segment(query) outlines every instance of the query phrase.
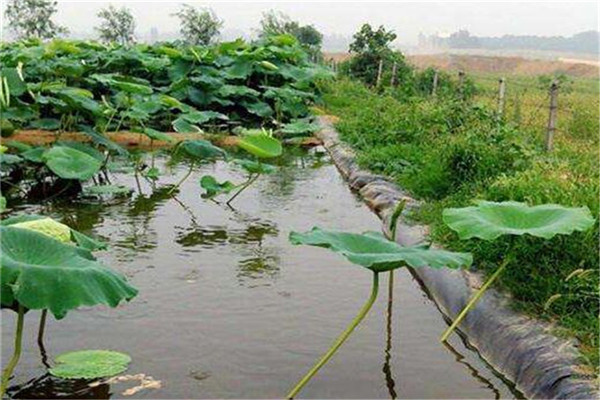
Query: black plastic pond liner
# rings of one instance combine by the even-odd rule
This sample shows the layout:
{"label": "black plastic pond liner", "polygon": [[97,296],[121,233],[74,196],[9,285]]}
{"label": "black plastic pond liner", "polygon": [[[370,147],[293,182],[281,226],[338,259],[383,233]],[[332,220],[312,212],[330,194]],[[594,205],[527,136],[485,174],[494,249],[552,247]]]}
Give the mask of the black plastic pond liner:
{"label": "black plastic pond liner", "polygon": [[[578,373],[580,354],[573,342],[552,335],[550,325],[511,310],[508,297],[492,289],[486,291],[482,298],[459,325],[459,330],[470,346],[474,347],[483,359],[515,385],[526,397],[536,399],[597,399],[599,394],[597,385],[593,380]],[[405,212],[419,205],[406,192],[383,177],[359,169],[352,150],[340,140],[329,117],[319,117],[322,130],[314,134],[322,141],[340,172],[348,181],[351,188],[359,193],[367,204],[382,220],[384,233],[388,234],[389,222],[396,203],[404,199],[408,203]],[[425,268],[410,269],[427,290],[443,314],[450,318],[456,316],[483,282],[481,274],[463,270]],[[397,241],[404,245],[421,243],[427,239],[427,226],[408,225],[400,217],[397,229]]]}

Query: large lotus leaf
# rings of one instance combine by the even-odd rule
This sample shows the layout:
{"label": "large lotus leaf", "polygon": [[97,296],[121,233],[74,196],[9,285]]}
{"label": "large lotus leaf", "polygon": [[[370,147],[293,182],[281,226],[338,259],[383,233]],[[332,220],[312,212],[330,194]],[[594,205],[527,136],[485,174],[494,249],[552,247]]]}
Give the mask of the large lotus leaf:
{"label": "large lotus leaf", "polygon": [[63,318],[68,311],[83,306],[92,306],[102,304],[115,307],[123,300],[129,300],[137,294],[137,289],[129,285],[123,276],[105,267],[93,258],[88,250],[63,243],[44,234],[28,229],[24,229],[11,226],[0,226],[0,247],[1,305],[13,308],[15,301],[29,309],[47,309],[58,319]]}
{"label": "large lotus leaf", "polygon": [[126,354],[113,351],[103,350],[83,350],[60,354],[55,360],[57,365],[49,370],[50,374],[60,378],[69,379],[95,379],[117,375],[125,371],[132,359]]}
{"label": "large lotus leaf", "polygon": [[221,157],[226,158],[226,152],[219,147],[215,146],[210,142],[206,140],[187,140],[180,143],[178,150],[182,150],[188,155],[194,158],[202,159],[213,159]]}
{"label": "large lotus leaf", "polygon": [[[80,247],[89,251],[102,250],[106,249],[107,247],[106,243],[92,238],[84,234],[55,221],[54,222],[61,225],[61,227],[49,224],[36,224],[33,222],[38,222],[49,218],[41,215],[31,214],[23,214],[20,215],[4,219],[0,221],[0,225],[7,226],[15,225],[18,227],[23,227],[36,228],[37,231],[48,234],[56,239],[60,240],[54,234],[60,230],[61,232],[66,227],[70,229],[70,240],[76,243]],[[47,226],[55,226],[55,229],[48,229]],[[68,242],[68,240],[63,241]]]}
{"label": "large lotus leaf", "polygon": [[554,204],[549,204],[534,206],[529,206],[524,203],[510,201],[506,202],[498,202],[480,201],[476,206],[461,208],[451,208],[443,210],[443,221],[452,229],[457,232],[461,239],[478,238],[486,240],[492,240],[502,235],[508,234],[513,235],[522,235],[527,234],[538,237],[549,239],[558,234],[570,234],[576,231],[584,231],[590,228],[595,221],[587,207],[572,208]]}
{"label": "large lotus leaf", "polygon": [[70,147],[62,146],[55,146],[44,152],[43,157],[47,165],[55,174],[64,179],[70,179],[87,180],[93,177],[101,168],[102,162],[88,154]]}
{"label": "large lotus leaf", "polygon": [[36,219],[18,223],[11,225],[14,227],[33,230],[44,234],[57,240],[68,244],[71,240],[71,228],[66,225],[47,217],[46,218]]}
{"label": "large lotus leaf", "polygon": [[279,140],[268,135],[261,133],[259,134],[248,134],[244,136],[238,141],[237,145],[257,157],[262,158],[270,158],[280,156],[282,153],[282,146]]}
{"label": "large lotus leaf", "polygon": [[218,182],[213,176],[209,175],[204,175],[200,181],[200,185],[206,192],[200,196],[204,198],[212,198],[218,195],[228,193],[238,186],[230,181]]}
{"label": "large lotus leaf", "polygon": [[328,231],[315,227],[310,231],[304,233],[290,232],[289,241],[294,245],[303,244],[322,247],[330,249],[341,254],[351,262],[362,266],[376,272],[389,271],[403,266],[440,268],[444,267],[455,268],[472,265],[472,255],[468,253],[459,253],[419,246],[404,247],[394,242],[390,241],[380,234],[372,232],[359,234],[335,231]]}

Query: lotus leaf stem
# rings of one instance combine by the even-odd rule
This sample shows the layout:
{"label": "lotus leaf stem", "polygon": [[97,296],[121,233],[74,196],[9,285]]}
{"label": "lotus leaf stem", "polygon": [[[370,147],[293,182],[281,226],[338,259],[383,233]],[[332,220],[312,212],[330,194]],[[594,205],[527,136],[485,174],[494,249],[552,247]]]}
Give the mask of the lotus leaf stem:
{"label": "lotus leaf stem", "polygon": [[39,345],[43,347],[43,340],[47,315],[47,309],[43,309],[45,310],[42,310],[40,320],[38,334],[37,340]]}
{"label": "lotus leaf stem", "polygon": [[1,383],[0,386],[0,398],[3,398],[7,388],[11,376],[20,358],[22,345],[22,338],[24,318],[25,310],[23,306],[19,304],[18,309],[18,314],[16,330],[14,350],[12,357],[9,362],[5,369],[3,370]]}
{"label": "lotus leaf stem", "polygon": [[225,203],[228,205],[237,197],[241,194],[242,190],[243,191],[255,181],[257,180],[260,175],[261,174],[256,174],[252,176],[241,186],[241,188]]}
{"label": "lotus leaf stem", "polygon": [[191,162],[190,167],[187,173],[181,178],[179,182],[178,182],[170,189],[168,193],[169,195],[171,194],[185,182],[189,177],[192,174],[195,163],[193,162]]}
{"label": "lotus leaf stem", "polygon": [[371,308],[378,294],[379,280],[379,274],[374,271],[373,276],[372,292],[369,298],[359,313],[345,330],[336,340],[330,348],[322,357],[295,386],[286,397],[288,399],[293,399],[302,389],[319,370],[322,367],[326,364],[346,340],[357,326],[364,318]]}
{"label": "lotus leaf stem", "polygon": [[475,294],[443,334],[440,340],[441,342],[445,342],[449,336],[461,322],[464,318],[470,309],[474,307],[474,306],[483,295],[490,285],[491,285],[507,266],[511,259],[510,257],[506,257],[500,266]]}

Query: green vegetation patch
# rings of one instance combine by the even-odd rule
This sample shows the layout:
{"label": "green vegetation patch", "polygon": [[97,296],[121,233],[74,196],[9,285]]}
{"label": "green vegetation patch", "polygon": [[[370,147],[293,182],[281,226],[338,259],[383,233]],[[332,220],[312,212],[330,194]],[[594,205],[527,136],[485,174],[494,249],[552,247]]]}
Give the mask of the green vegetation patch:
{"label": "green vegetation patch", "polygon": [[[485,103],[483,94],[497,87],[497,79],[488,78],[488,85],[477,85],[474,94],[462,100],[451,93],[434,96],[408,93],[401,88],[370,89],[354,81],[340,79],[326,88],[325,101],[329,112],[341,117],[336,127],[344,140],[356,150],[361,166],[390,177],[425,203],[411,218],[431,226],[432,239],[454,251],[471,251],[476,261],[475,267],[489,274],[495,270],[511,245],[514,259],[499,280],[499,286],[512,294],[515,308],[558,324],[557,332],[578,338],[587,363],[598,370],[598,284],[599,257],[598,252],[599,231],[596,223],[591,230],[566,236],[559,235],[547,240],[528,236],[503,236],[492,242],[473,239],[463,240],[442,221],[443,208],[472,206],[474,200],[523,202],[529,205],[556,204],[573,207],[588,207],[596,218],[599,212],[598,117],[597,81],[574,80],[561,98],[565,109],[577,111],[560,113],[554,151],[546,154],[543,149],[543,137],[547,108],[539,108],[547,103],[547,88],[544,82],[531,78],[519,80],[519,84],[529,84],[529,90],[518,92],[519,102],[508,101],[503,118],[498,119],[493,102]],[[507,95],[511,100],[517,96],[515,89]]]}

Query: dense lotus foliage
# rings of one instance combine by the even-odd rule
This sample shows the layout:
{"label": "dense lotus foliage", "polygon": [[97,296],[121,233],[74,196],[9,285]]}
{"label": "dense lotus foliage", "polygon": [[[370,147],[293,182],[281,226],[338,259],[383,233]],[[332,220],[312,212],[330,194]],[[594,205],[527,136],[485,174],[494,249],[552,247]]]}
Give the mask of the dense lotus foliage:
{"label": "dense lotus foliage", "polygon": [[[3,44],[0,48],[0,62],[2,66],[2,123],[25,129],[41,129],[55,131],[77,131],[101,133],[108,131],[128,130],[146,132],[147,127],[157,131],[198,132],[202,130],[227,129],[239,126],[266,126],[282,127],[290,136],[312,128],[303,118],[307,117],[309,104],[316,99],[318,80],[330,76],[328,70],[309,62],[307,55],[292,36],[282,35],[267,38],[254,43],[247,43],[240,39],[208,47],[161,43],[154,45],[139,44],[132,46],[104,45],[96,42],[56,40],[46,43],[34,40]],[[284,123],[292,123],[286,130]]]}

